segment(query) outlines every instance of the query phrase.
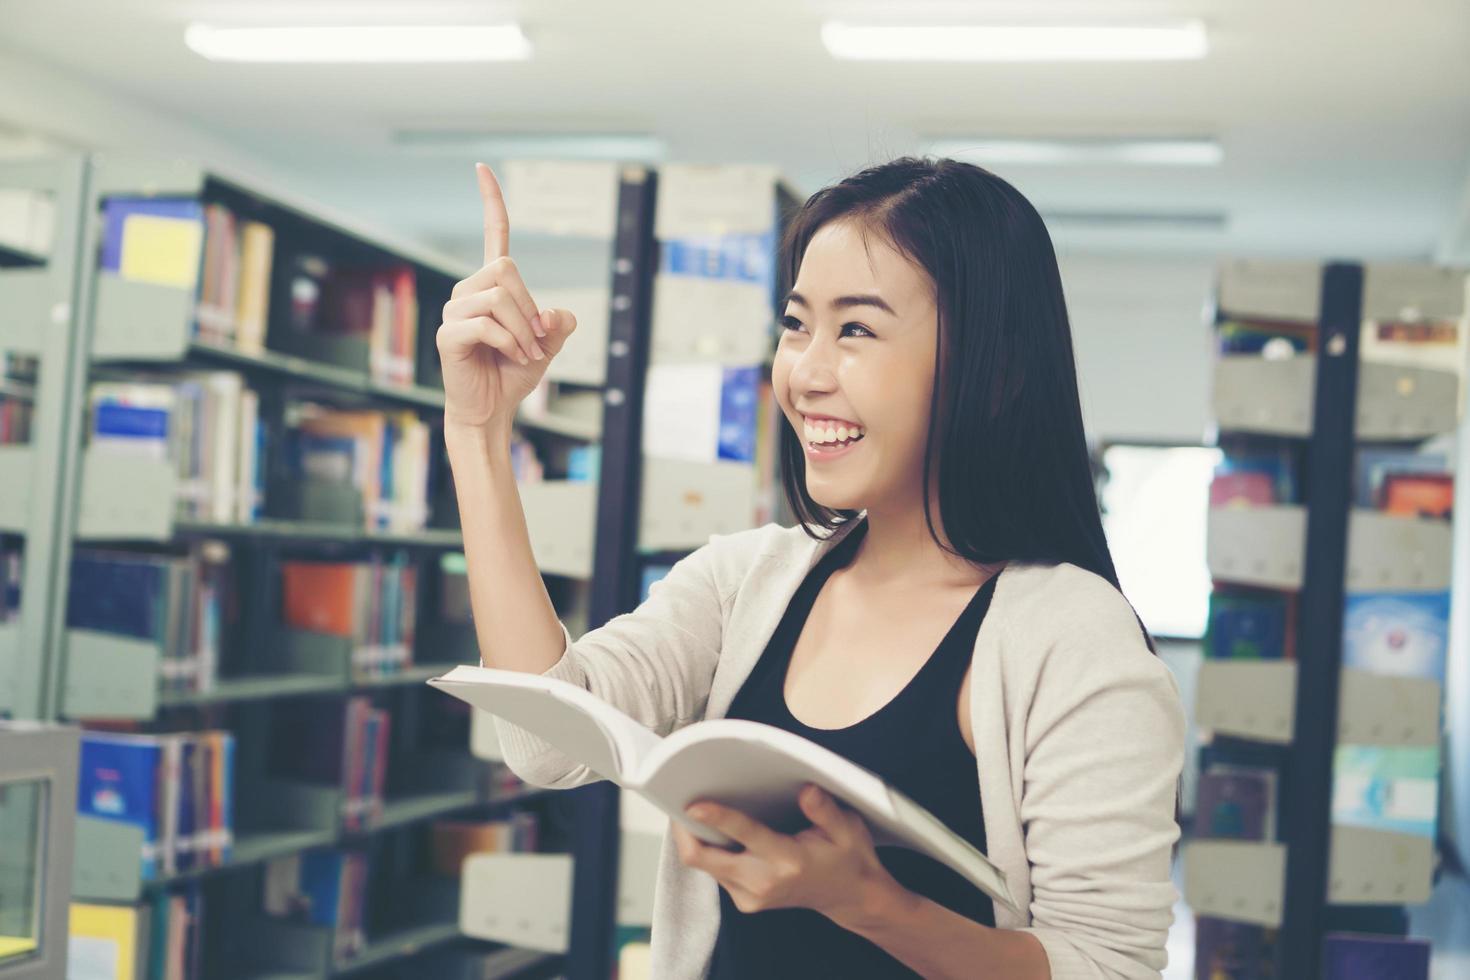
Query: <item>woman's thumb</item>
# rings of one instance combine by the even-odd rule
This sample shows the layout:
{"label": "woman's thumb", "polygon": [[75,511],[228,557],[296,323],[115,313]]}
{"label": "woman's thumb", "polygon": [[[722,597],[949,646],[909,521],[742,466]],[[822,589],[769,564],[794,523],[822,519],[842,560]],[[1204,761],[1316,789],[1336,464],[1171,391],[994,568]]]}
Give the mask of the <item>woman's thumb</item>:
{"label": "woman's thumb", "polygon": [[575,316],[568,310],[556,308],[540,310],[539,316],[547,335],[538,341],[544,349],[553,354],[560,350],[568,336],[575,330],[577,322]]}

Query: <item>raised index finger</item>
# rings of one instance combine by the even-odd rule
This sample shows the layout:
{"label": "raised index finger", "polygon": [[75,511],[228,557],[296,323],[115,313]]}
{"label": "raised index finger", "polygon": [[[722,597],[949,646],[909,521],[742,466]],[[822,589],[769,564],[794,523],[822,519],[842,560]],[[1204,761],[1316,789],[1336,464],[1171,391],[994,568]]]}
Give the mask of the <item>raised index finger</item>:
{"label": "raised index finger", "polygon": [[485,264],[508,254],[509,222],[502,191],[498,181],[488,166],[477,162],[476,169],[483,204],[484,258]]}

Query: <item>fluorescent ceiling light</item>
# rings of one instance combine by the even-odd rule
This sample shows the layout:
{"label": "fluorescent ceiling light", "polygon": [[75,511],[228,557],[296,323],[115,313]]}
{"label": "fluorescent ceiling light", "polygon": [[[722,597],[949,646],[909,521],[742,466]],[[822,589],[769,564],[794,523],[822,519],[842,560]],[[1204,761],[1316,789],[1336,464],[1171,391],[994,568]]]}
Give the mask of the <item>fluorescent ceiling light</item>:
{"label": "fluorescent ceiling light", "polygon": [[843,59],[1021,62],[1030,61],[1131,61],[1203,59],[1208,48],[1205,24],[1197,20],[1166,26],[1131,27],[1115,26],[1015,26],[987,25],[905,26],[854,25],[831,21],[823,25],[821,37],[830,54]]}
{"label": "fluorescent ceiling light", "polygon": [[213,61],[325,63],[453,62],[523,60],[531,56],[531,46],[518,25],[487,25],[429,26],[415,25],[250,27],[224,28],[192,23],[185,30],[185,43],[191,50]]}
{"label": "fluorescent ceiling light", "polygon": [[1091,139],[1056,140],[981,139],[976,140],[942,139],[928,143],[928,153],[985,164],[996,163],[1038,165],[1114,165],[1215,166],[1223,161],[1223,149],[1215,139],[1135,139],[1113,140]]}
{"label": "fluorescent ceiling light", "polygon": [[502,133],[470,130],[443,130],[404,129],[393,132],[393,142],[402,149],[421,154],[479,154],[496,159],[521,158],[657,162],[666,158],[667,146],[664,140],[647,134],[623,133]]}

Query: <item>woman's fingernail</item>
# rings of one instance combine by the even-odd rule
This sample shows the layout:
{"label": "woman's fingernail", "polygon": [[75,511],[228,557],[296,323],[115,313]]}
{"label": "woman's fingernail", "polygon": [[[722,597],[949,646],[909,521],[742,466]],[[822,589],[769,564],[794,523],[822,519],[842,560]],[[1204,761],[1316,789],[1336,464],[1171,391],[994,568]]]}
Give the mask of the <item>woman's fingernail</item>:
{"label": "woman's fingernail", "polygon": [[544,337],[546,333],[539,315],[535,315],[531,321],[531,325],[536,336],[540,337]]}
{"label": "woman's fingernail", "polygon": [[537,344],[532,344],[532,356],[537,360],[543,360],[545,356],[544,350]]}

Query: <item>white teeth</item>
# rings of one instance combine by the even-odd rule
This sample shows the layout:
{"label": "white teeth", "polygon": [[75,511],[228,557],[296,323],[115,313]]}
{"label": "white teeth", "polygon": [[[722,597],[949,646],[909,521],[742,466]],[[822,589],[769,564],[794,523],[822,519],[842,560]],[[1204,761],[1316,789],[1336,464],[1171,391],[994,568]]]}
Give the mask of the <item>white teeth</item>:
{"label": "white teeth", "polygon": [[865,433],[864,428],[841,425],[828,427],[818,424],[804,423],[804,434],[809,443],[832,443],[841,442],[862,437]]}

